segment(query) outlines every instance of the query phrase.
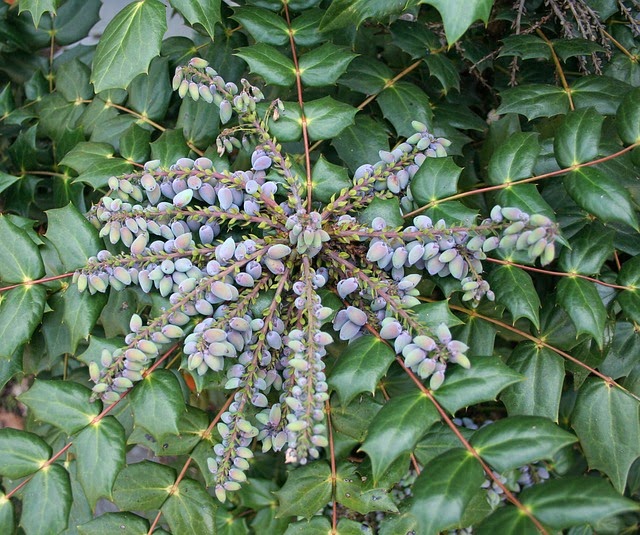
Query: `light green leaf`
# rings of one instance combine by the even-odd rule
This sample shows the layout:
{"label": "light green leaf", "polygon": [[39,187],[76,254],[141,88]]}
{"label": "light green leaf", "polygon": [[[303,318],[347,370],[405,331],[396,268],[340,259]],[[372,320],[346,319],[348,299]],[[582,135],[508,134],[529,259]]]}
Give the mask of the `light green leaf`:
{"label": "light green leaf", "polygon": [[541,150],[538,140],[538,134],[533,132],[518,132],[509,137],[506,142],[498,146],[490,159],[488,169],[488,182],[492,184],[499,184],[508,183],[527,178],[532,176],[534,166]]}
{"label": "light green leaf", "polygon": [[178,486],[178,491],[171,495],[164,504],[161,510],[170,528],[172,533],[219,533],[216,520],[217,506],[202,484],[190,479],[183,479]]}
{"label": "light green leaf", "polygon": [[13,224],[6,215],[0,215],[0,234],[3,238],[3,244],[0,248],[0,282],[5,283],[22,283],[41,278],[44,274],[44,266],[37,247],[29,237],[26,231]]}
{"label": "light green leaf", "polygon": [[502,99],[502,103],[495,112],[499,114],[516,113],[524,115],[530,120],[540,117],[551,117],[560,114],[565,114],[569,109],[569,101],[566,93],[563,89],[556,86],[539,84],[528,84],[506,90],[501,93]]}
{"label": "light green leaf", "polygon": [[430,129],[433,115],[430,105],[429,97],[417,86],[411,83],[403,81],[399,81],[383,90],[377,97],[377,101],[385,118],[391,122],[395,129],[398,135],[407,137],[415,133],[415,129],[411,126],[412,121],[418,121],[426,125]]}
{"label": "light green leaf", "polygon": [[522,269],[509,265],[502,265],[491,272],[489,278],[492,288],[496,295],[497,302],[502,304],[507,307],[511,314],[513,323],[518,319],[524,317],[530,320],[537,329],[540,325],[539,318],[540,301],[537,293],[535,289],[530,275]]}
{"label": "light green leaf", "polygon": [[557,422],[565,371],[563,359],[556,353],[544,347],[539,347],[531,342],[520,342],[511,354],[507,363],[511,369],[523,375],[523,380],[508,387],[504,390],[500,397],[505,405],[510,416],[519,414],[541,416]]}
{"label": "light green leaf", "polygon": [[6,427],[0,430],[0,474],[11,479],[17,479],[31,474],[37,471],[51,457],[52,451],[50,446],[40,437],[32,433],[18,430]]}
{"label": "light green leaf", "polygon": [[168,497],[168,491],[175,481],[176,474],[173,469],[165,465],[145,460],[141,462],[127,465],[118,474],[113,487],[113,500],[119,509],[129,511],[147,511],[159,509]]}
{"label": "light green leaf", "polygon": [[378,482],[386,470],[403,454],[412,452],[419,440],[434,423],[439,420],[439,415],[431,401],[421,392],[417,391],[390,399],[377,414],[370,425],[369,431],[363,444],[360,449],[368,454],[371,460],[374,485]]}
{"label": "light green leaf", "polygon": [[280,16],[266,9],[257,7],[245,6],[236,9],[232,18],[239,22],[251,35],[258,43],[282,47],[284,45],[289,43],[289,31],[286,21]]}
{"label": "light green leaf", "polygon": [[35,28],[38,28],[42,16],[46,11],[55,15],[58,4],[58,0],[19,0],[19,12],[28,11],[32,16]]}
{"label": "light green leaf", "polygon": [[588,378],[579,390],[571,420],[571,425],[576,432],[590,468],[600,470],[609,476],[614,486],[619,492],[623,492],[630,466],[640,454],[640,407],[638,402],[620,390],[607,385],[604,381],[596,378]]}
{"label": "light green leaf", "polygon": [[346,168],[329,162],[321,155],[320,155],[312,170],[312,191],[313,199],[324,203],[328,203],[333,195],[339,194],[342,189],[351,187],[353,183],[349,176]]}
{"label": "light green leaf", "polygon": [[296,79],[295,72],[295,67],[293,61],[284,55],[275,48],[266,44],[258,43],[250,47],[240,48],[236,54],[248,64],[251,72],[259,75],[264,79],[266,83],[287,87],[293,85]]}
{"label": "light green leaf", "polygon": [[568,168],[595,159],[598,154],[601,130],[604,117],[592,108],[569,112],[558,128],[554,140],[554,153],[560,167]]}
{"label": "light green leaf", "polygon": [[46,299],[46,289],[39,285],[24,285],[13,289],[0,293],[0,339],[2,343],[0,347],[0,359],[10,359],[15,351],[23,344],[29,341],[32,334],[41,321]]}
{"label": "light green leaf", "polygon": [[191,25],[201,25],[207,32],[212,39],[214,38],[215,29],[215,25],[221,22],[221,0],[209,0],[205,1],[199,0],[171,0],[171,5],[176,9],[188,20]]}
{"label": "light green leaf", "polygon": [[522,380],[521,376],[502,363],[499,358],[491,356],[471,358],[471,369],[465,369],[459,366],[452,366],[447,371],[444,384],[437,390],[433,392],[434,396],[440,404],[452,414],[465,407],[484,401],[494,400],[501,391],[508,386]]}
{"label": "light green leaf", "polygon": [[67,528],[68,519],[72,501],[72,492],[68,473],[60,464],[54,464],[37,472],[25,488],[22,503],[22,512],[20,524],[27,535],[35,535],[47,533],[59,533]]}
{"label": "light green leaf", "polygon": [[145,429],[157,439],[166,434],[178,434],[178,420],[185,416],[186,407],[179,381],[173,373],[167,370],[159,369],[148,375],[131,391],[130,400],[134,415],[134,422]]}
{"label": "light green leaf", "polygon": [[115,151],[113,147],[107,143],[83,142],[78,144],[69,152],[65,156],[60,163],[73,169],[80,174],[74,181],[87,183],[96,189],[106,186],[109,177],[130,172],[134,168],[131,164],[122,159],[115,157]]}
{"label": "light green leaf", "polygon": [[357,56],[346,48],[340,47],[328,42],[317,48],[302,55],[299,62],[300,73],[303,84],[310,87],[330,85],[336,84],[337,79],[345,72],[351,61]]}
{"label": "light green leaf", "polygon": [[94,509],[99,498],[112,499],[112,488],[116,477],[125,464],[125,431],[121,424],[112,416],[108,416],[100,421],[83,429],[74,440],[74,446],[77,456],[77,476],[83,488],[90,507]]}
{"label": "light green leaf", "polygon": [[5,532],[10,533],[14,533],[15,527],[15,514],[13,504],[9,499],[5,499],[4,493],[0,497],[0,526]]}
{"label": "light green leaf", "polygon": [[293,470],[289,474],[286,482],[280,490],[274,493],[278,497],[279,503],[277,517],[300,516],[309,519],[330,500],[332,491],[331,476],[331,470],[327,462],[317,461],[305,466],[301,466]]}
{"label": "light green leaf", "polygon": [[616,116],[616,124],[617,130],[620,136],[625,143],[631,144],[640,142],[640,88],[635,88],[626,95],[619,107]]}
{"label": "light green leaf", "polygon": [[75,382],[58,380],[40,380],[36,379],[31,388],[19,396],[20,401],[29,407],[35,419],[44,422],[49,423],[61,429],[70,436],[87,426],[100,411],[100,402],[90,402],[91,390]]}
{"label": "light green leaf", "polygon": [[395,354],[393,350],[379,338],[372,336],[364,336],[350,343],[341,354],[336,364],[329,375],[328,382],[331,388],[336,390],[342,404],[346,405],[358,394],[362,392],[369,392],[374,393],[378,383],[394,360]]}
{"label": "light green leaf", "polygon": [[354,118],[359,109],[327,96],[320,99],[311,101],[305,104],[304,109],[308,127],[308,131],[310,138],[314,140],[329,139],[333,138],[340,134],[343,130],[354,122]]}
{"label": "light green leaf", "polygon": [[420,535],[436,535],[447,528],[453,527],[459,524],[467,506],[471,500],[477,493],[484,480],[485,476],[479,461],[462,448],[455,448],[440,455],[425,465],[421,474],[415,482],[412,489],[413,495],[410,511],[418,520]]}
{"label": "light green leaf", "polygon": [[412,179],[410,185],[411,192],[416,202],[422,205],[452,195],[456,193],[459,176],[463,169],[456,164],[451,157],[441,157],[439,158],[426,158]]}
{"label": "light green leaf", "polygon": [[442,18],[446,37],[449,45],[451,45],[457,41],[476,20],[481,19],[486,25],[493,5],[493,0],[420,0],[420,4],[428,4],[434,6],[439,12]]}
{"label": "light green leaf", "polygon": [[572,320],[577,330],[577,334],[586,333],[594,337],[601,350],[604,343],[604,332],[606,317],[606,311],[603,303],[593,283],[577,277],[564,277],[559,282],[557,288],[557,301],[565,310]]}
{"label": "light green leaf", "polygon": [[131,3],[118,13],[108,24],[98,44],[92,65],[92,80],[96,94],[106,89],[117,88],[126,89],[135,76],[147,71],[152,58],[159,55],[162,38],[167,29],[166,18],[166,6],[159,0],[144,0]]}
{"label": "light green leaf", "polygon": [[358,27],[365,19],[370,18],[381,19],[389,15],[400,12],[407,7],[407,0],[333,0],[321,21],[320,26],[320,31],[329,31],[350,26],[354,26]]}
{"label": "light green leaf", "polygon": [[117,512],[115,513],[105,513],[85,524],[78,526],[78,533],[81,535],[103,535],[107,533],[117,533],[120,535],[142,535],[147,533],[149,529],[149,522],[145,519],[137,515],[127,512]]}
{"label": "light green leaf", "polygon": [[575,202],[583,208],[605,222],[617,222],[624,223],[638,230],[638,220],[628,192],[615,178],[609,176],[600,170],[592,167],[584,167],[575,170],[566,175],[564,182],[566,189]]}

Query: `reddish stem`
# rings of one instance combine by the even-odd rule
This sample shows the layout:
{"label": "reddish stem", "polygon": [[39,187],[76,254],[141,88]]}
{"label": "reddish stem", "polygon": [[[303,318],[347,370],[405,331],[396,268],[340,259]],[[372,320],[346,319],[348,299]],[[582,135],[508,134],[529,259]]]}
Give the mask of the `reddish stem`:
{"label": "reddish stem", "polygon": [[43,283],[70,277],[73,276],[73,273],[67,273],[63,274],[40,279],[27,281],[9,286],[1,287],[0,289],[0,293],[6,291],[19,287],[27,285],[31,285]]}
{"label": "reddish stem", "polygon": [[329,401],[325,401],[325,410],[327,421],[329,444],[330,453],[331,475],[333,503],[332,512],[332,535],[337,534],[337,493],[336,489],[337,481],[337,473],[332,426],[331,421],[331,407]]}

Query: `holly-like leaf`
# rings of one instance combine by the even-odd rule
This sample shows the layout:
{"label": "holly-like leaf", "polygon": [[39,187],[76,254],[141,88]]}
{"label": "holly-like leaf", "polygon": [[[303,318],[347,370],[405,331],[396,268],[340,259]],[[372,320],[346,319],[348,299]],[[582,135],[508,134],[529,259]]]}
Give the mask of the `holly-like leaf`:
{"label": "holly-like leaf", "polygon": [[330,163],[321,155],[312,170],[312,183],[313,189],[312,191],[313,199],[326,203],[328,203],[333,195],[339,194],[342,189],[351,187],[354,183],[349,179],[347,168]]}
{"label": "holly-like leaf", "polygon": [[165,434],[178,434],[178,422],[185,414],[186,408],[180,384],[175,375],[171,371],[161,369],[155,371],[147,376],[135,386],[130,395],[130,400],[136,424],[144,428],[158,440]]}
{"label": "holly-like leaf", "polygon": [[81,535],[102,535],[106,533],[118,533],[121,535],[140,535],[149,531],[149,522],[145,519],[132,513],[126,512],[117,512],[115,513],[106,513],[101,515],[87,523],[78,526],[78,533]]}
{"label": "holly-like leaf", "polygon": [[451,89],[456,89],[458,92],[460,88],[460,76],[454,63],[444,54],[430,54],[426,56],[425,61],[429,69],[430,75],[438,79],[442,87],[445,94]]}
{"label": "holly-like leaf", "polygon": [[478,527],[473,529],[480,535],[494,535],[499,532],[502,535],[538,535],[540,532],[529,517],[521,513],[521,511],[515,507],[508,506],[499,508],[492,514],[487,517]]}
{"label": "holly-like leaf", "polygon": [[618,277],[618,284],[630,287],[630,289],[621,291],[617,299],[626,314],[636,322],[640,324],[640,257],[637,256],[624,263]]}
{"label": "holly-like leaf", "polygon": [[522,375],[523,380],[508,387],[503,391],[500,397],[510,415],[532,415],[546,417],[553,421],[558,422],[558,414],[565,372],[564,367],[564,360],[556,353],[544,347],[539,347],[531,342],[521,342],[511,354],[507,363],[511,369]]}
{"label": "holly-like leaf", "polygon": [[[375,162],[379,158],[378,151],[382,148],[388,148],[387,134],[385,129],[380,123],[365,115],[356,117],[353,125],[348,126],[336,137],[332,141],[332,145],[336,150],[341,159],[348,165],[351,171],[355,171],[362,164],[368,162]],[[360,134],[364,131],[368,132],[365,137]]]}
{"label": "holly-like leaf", "polygon": [[171,5],[176,9],[188,20],[191,25],[201,25],[213,40],[214,37],[216,24],[221,23],[221,0],[209,0],[205,2],[198,0],[172,0]]}
{"label": "holly-like leaf", "polygon": [[309,519],[330,500],[332,491],[331,476],[331,469],[325,461],[318,461],[305,466],[301,466],[290,472],[286,482],[280,490],[274,493],[278,497],[279,503],[277,517],[300,516]]}
{"label": "holly-like leaf", "polygon": [[74,447],[77,454],[77,475],[90,506],[93,510],[99,498],[103,497],[108,499],[112,499],[112,488],[116,477],[125,464],[125,431],[121,424],[111,415],[82,430],[74,440]]}
{"label": "holly-like leaf", "polygon": [[338,79],[345,71],[356,55],[343,48],[330,43],[326,43],[321,46],[305,54],[300,59],[299,66],[302,83],[309,87],[330,85],[335,84]]}
{"label": "holly-like leaf", "polygon": [[400,12],[406,7],[406,0],[334,0],[326,11],[324,16],[321,21],[320,26],[321,31],[328,31],[351,26],[358,27],[365,19],[370,18],[380,19],[389,15]]}
{"label": "holly-like leaf", "polygon": [[98,401],[90,402],[91,390],[75,382],[58,380],[40,380],[36,379],[31,388],[19,396],[20,401],[29,407],[35,419],[56,426],[69,435],[73,434],[85,427],[99,414],[101,405]]}
{"label": "holly-like leaf", "polygon": [[20,346],[29,341],[34,331],[41,321],[46,300],[46,289],[39,285],[24,285],[19,287],[0,293],[0,338],[2,342],[0,346],[0,359],[10,359],[14,353]]}
{"label": "holly-like leaf", "polygon": [[538,134],[533,132],[518,132],[509,137],[507,141],[497,147],[489,162],[488,171],[488,181],[492,184],[500,184],[507,183],[527,178],[532,176],[533,170],[541,150],[538,140]]}
{"label": "holly-like leaf", "polygon": [[606,309],[593,283],[577,277],[564,277],[559,282],[557,288],[557,295],[558,303],[563,307],[574,323],[577,333],[586,333],[592,335],[601,349],[604,343],[604,332],[606,317]]}
{"label": "holly-like leaf", "polygon": [[119,141],[119,150],[122,157],[129,162],[143,163],[149,159],[149,145],[151,138],[151,132],[133,123],[125,132]]}
{"label": "holly-like leaf", "polygon": [[499,358],[491,356],[471,358],[471,368],[466,369],[459,366],[451,367],[447,372],[447,376],[443,385],[434,392],[434,396],[440,404],[452,414],[465,407],[484,401],[494,400],[501,391],[508,386],[522,380],[521,376],[502,363]]}
{"label": "holly-like leaf", "polygon": [[25,488],[22,501],[22,513],[20,523],[26,534],[59,533],[66,529],[73,498],[68,472],[59,464],[54,464],[38,471]]}
{"label": "holly-like leaf", "polygon": [[212,498],[201,484],[190,479],[183,479],[178,486],[178,490],[169,497],[162,507],[162,512],[173,533],[217,533],[217,507]]}
{"label": "holly-like leaf", "polygon": [[259,43],[249,47],[240,48],[236,54],[248,63],[251,72],[259,75],[267,82],[265,83],[288,87],[294,84],[296,78],[295,73],[295,67],[293,61],[280,52],[275,48],[267,44]]}
{"label": "holly-like leaf", "polygon": [[55,15],[59,0],[19,0],[19,12],[28,11],[32,16],[35,28],[38,28],[42,16],[46,11]]}
{"label": "holly-like leaf", "polygon": [[2,494],[0,501],[0,526],[9,533],[13,533],[15,529],[15,516],[13,504],[10,500],[4,498],[6,497]]}
{"label": "holly-like leaf", "polygon": [[441,158],[426,158],[412,179],[410,187],[415,201],[420,204],[426,204],[433,201],[447,197],[456,193],[459,176],[463,169],[456,164],[451,157],[445,157]]}
{"label": "holly-like leaf", "polygon": [[376,386],[394,360],[395,354],[393,350],[379,338],[372,336],[364,336],[349,344],[340,356],[329,377],[328,381],[331,388],[335,389],[342,404],[346,405],[358,394],[362,392],[375,392]]}
{"label": "holly-like leaf", "polygon": [[386,83],[393,78],[393,71],[385,64],[372,58],[364,56],[365,57],[357,57],[350,63],[346,73],[341,76],[338,83],[356,91],[367,94],[371,94],[379,92],[384,88]]}
{"label": "holly-like leaf", "polygon": [[410,511],[418,521],[420,528],[418,532],[425,535],[436,535],[447,528],[457,526],[461,520],[467,506],[482,484],[485,476],[480,463],[463,448],[455,448],[440,455],[425,465],[420,475],[414,483],[412,491],[413,495]]}
{"label": "holly-like leaf", "polygon": [[524,317],[528,319],[538,328],[540,324],[539,319],[540,300],[532,282],[531,276],[522,269],[511,265],[502,265],[491,272],[489,279],[497,301],[507,307],[513,318],[513,324],[518,319]]}
{"label": "holly-like leaf", "polygon": [[439,415],[431,401],[422,392],[416,391],[408,394],[390,399],[377,414],[370,425],[368,433],[361,449],[368,454],[371,460],[374,485],[378,482],[386,470],[403,454],[413,451],[418,441],[435,422],[439,420]]}
{"label": "holly-like leaf", "polygon": [[3,245],[0,249],[0,281],[7,284],[28,282],[40,278],[44,275],[44,266],[37,247],[29,237],[26,230],[20,228],[10,221],[8,217],[0,214],[0,234],[3,238]]}
{"label": "holly-like leaf", "polygon": [[412,121],[418,121],[430,127],[433,114],[430,105],[429,97],[417,85],[403,81],[399,81],[383,90],[378,96],[377,101],[383,113],[384,117],[392,123],[398,135],[407,137],[416,132],[411,125]]}
{"label": "holly-like leaf", "polygon": [[64,157],[60,163],[74,169],[79,175],[74,181],[87,183],[96,189],[107,186],[108,177],[129,173],[132,169],[132,165],[124,160],[116,157],[114,148],[106,143],[84,142],[78,144]]}
{"label": "holly-like leaf", "polygon": [[476,20],[480,19],[486,24],[488,20],[494,0],[420,0],[420,4],[427,4],[431,5],[437,9],[441,15],[448,44],[451,45],[457,41]]}
{"label": "holly-like leaf", "polygon": [[320,99],[314,100],[306,103],[304,109],[308,127],[308,132],[311,139],[315,140],[330,139],[339,135],[343,130],[354,122],[354,118],[358,109],[327,96]]}
{"label": "holly-like leaf", "polygon": [[20,179],[20,177],[10,175],[1,171],[0,172],[0,193],[8,188]]}
{"label": "holly-like leaf", "polygon": [[430,303],[424,303],[412,308],[420,323],[431,329],[434,329],[442,323],[446,324],[448,327],[452,327],[464,324],[459,318],[452,314],[450,309],[446,301],[437,301]]}
{"label": "holly-like leaf", "polygon": [[502,98],[502,102],[496,111],[499,114],[518,113],[526,116],[530,121],[538,117],[552,117],[559,114],[566,114],[569,109],[569,101],[566,93],[563,89],[553,85],[533,84],[528,84],[506,90],[501,93]]}
{"label": "holly-like leaf", "polygon": [[624,491],[628,473],[632,463],[640,454],[640,408],[638,402],[619,389],[611,387],[598,378],[588,378],[580,389],[571,418],[571,424],[579,439],[590,468],[599,470],[608,475],[615,488],[620,492]]}
{"label": "holly-like leaf", "polygon": [[573,101],[576,109],[580,109],[592,107],[599,113],[605,115],[611,115],[615,114],[622,98],[631,87],[624,82],[605,76],[591,75],[579,77],[572,85],[570,89]]}
{"label": "holly-like leaf", "polygon": [[518,57],[522,59],[551,59],[551,52],[549,46],[538,36],[527,34],[522,34],[518,35],[511,35],[502,39],[502,47],[498,57]]}
{"label": "holly-like leaf", "polygon": [[332,403],[332,423],[336,431],[348,437],[356,440],[362,442],[367,433],[370,423],[383,406],[369,395],[364,395],[345,406],[338,403]]}
{"label": "holly-like leaf", "polygon": [[163,119],[167,111],[172,93],[169,74],[168,61],[166,58],[159,57],[152,59],[147,73],[142,73],[135,77],[129,86],[127,91],[128,95],[127,106],[145,117],[157,121]]}
{"label": "holly-like leaf", "polygon": [[614,249],[613,242],[614,232],[597,223],[594,223],[584,228],[571,238],[571,248],[563,248],[559,260],[559,266],[563,271],[588,275],[594,275],[599,273],[604,263],[613,253]]}
{"label": "holly-like leaf", "polygon": [[182,129],[172,129],[164,131],[159,138],[150,144],[151,148],[151,155],[152,159],[159,159],[162,166],[169,166],[175,163],[181,157],[188,152],[189,148],[185,141]]}
{"label": "holly-like leaf", "polygon": [[17,479],[31,474],[39,470],[44,463],[50,459],[52,451],[51,447],[40,437],[32,433],[9,428],[4,428],[0,430],[0,474],[11,479]]}
{"label": "holly-like leaf", "polygon": [[339,503],[361,514],[366,514],[373,511],[380,511],[397,513],[398,509],[386,488],[372,488],[366,479],[360,476],[353,465],[346,465],[338,467],[336,475],[336,498]]}
{"label": "holly-like leaf", "polygon": [[625,143],[631,144],[640,142],[640,88],[636,88],[627,93],[619,107],[616,116],[616,125],[618,133]]}
{"label": "holly-like leaf", "polygon": [[286,21],[280,16],[264,8],[248,6],[238,7],[234,12],[233,19],[237,20],[251,35],[257,42],[275,46],[282,46],[289,43],[289,32]]}
{"label": "holly-like leaf", "polygon": [[595,159],[598,153],[602,126],[604,117],[592,108],[588,108],[568,113],[557,130],[554,140],[554,153],[559,165],[565,168],[574,166]]}
{"label": "holly-like leaf", "polygon": [[142,2],[134,2],[128,5],[109,22],[98,44],[93,61],[92,70],[92,80],[96,94],[106,89],[119,88],[126,89],[136,75],[147,71],[152,58],[159,55],[162,38],[167,29],[165,4],[158,0],[146,0]]}
{"label": "holly-like leaf", "polygon": [[118,474],[113,487],[113,500],[119,509],[127,511],[148,511],[160,508],[169,495],[168,490],[175,482],[176,474],[173,469],[165,465],[145,460],[141,462],[127,465]]}

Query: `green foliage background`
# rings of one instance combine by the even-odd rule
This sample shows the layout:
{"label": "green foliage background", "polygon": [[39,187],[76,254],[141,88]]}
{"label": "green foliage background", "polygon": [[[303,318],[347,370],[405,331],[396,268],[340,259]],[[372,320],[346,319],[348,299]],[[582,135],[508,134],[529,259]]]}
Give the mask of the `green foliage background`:
{"label": "green foliage background", "polygon": [[[159,0],[132,1],[107,27],[97,46],[77,45],[98,19],[100,0],[21,0],[0,5],[0,386],[27,378],[29,387],[18,399],[27,407],[24,431],[0,429],[0,473],[5,496],[0,499],[1,533],[189,533],[352,534],[368,529],[386,535],[414,532],[423,535],[474,525],[474,533],[633,533],[638,529],[640,485],[640,243],[638,224],[640,193],[640,122],[639,9],[637,1],[585,0],[508,2],[488,0],[250,0],[239,2],[172,0],[168,2],[196,31],[195,38],[166,37],[166,5]],[[258,454],[246,486],[223,506],[208,492],[206,462],[212,443],[210,423],[229,395],[213,381],[197,396],[181,372],[178,349],[114,408],[90,401],[88,363],[98,360],[102,349],[120,347],[133,312],[158,311],[165,301],[133,289],[90,296],[70,284],[69,275],[105,246],[83,214],[107,189],[108,177],[129,172],[152,158],[168,165],[184,155],[216,155],[215,140],[221,130],[217,107],[177,97],[171,90],[171,72],[194,56],[203,57],[229,81],[246,76],[263,87],[267,100],[283,99],[286,113],[271,131],[304,166],[300,100],[309,126],[315,199],[324,201],[349,182],[348,174],[412,134],[411,121],[421,120],[434,134],[451,139],[450,158],[428,162],[412,184],[413,196],[432,218],[467,223],[496,203],[548,216],[559,223],[564,242],[554,263],[543,271],[516,255],[494,262],[488,275],[497,300],[470,311],[443,279],[423,291],[437,300],[419,313],[448,322],[455,336],[470,346],[471,369],[452,369],[440,390],[419,389],[393,360],[393,352],[371,336],[336,349],[328,367],[335,455],[297,468]],[[483,466],[501,475],[543,460],[552,480],[525,490],[493,512],[485,500]],[[389,491],[407,474],[411,460],[421,469],[408,500],[396,500]],[[453,432],[452,416],[498,421],[481,429]],[[150,449],[154,459],[128,464],[125,455],[135,444]],[[103,497],[120,511],[94,514]],[[302,93],[298,92],[291,36],[295,45]],[[383,202],[374,215],[391,213]]]}

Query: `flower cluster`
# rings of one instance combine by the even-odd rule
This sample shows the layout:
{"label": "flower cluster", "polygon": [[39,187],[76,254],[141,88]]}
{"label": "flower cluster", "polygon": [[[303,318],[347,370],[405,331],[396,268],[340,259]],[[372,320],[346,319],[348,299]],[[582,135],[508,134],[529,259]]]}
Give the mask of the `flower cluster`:
{"label": "flower cluster", "polygon": [[[246,479],[253,441],[261,442],[263,451],[284,449],[287,462],[303,463],[319,457],[328,443],[324,410],[330,394],[324,365],[328,346],[336,341],[350,342],[368,331],[389,342],[411,370],[436,390],[445,381],[447,365],[471,366],[467,345],[453,338],[446,324],[425,325],[411,309],[420,303],[418,286],[425,275],[458,279],[463,299],[476,304],[484,297],[494,299],[488,284],[482,277],[484,259],[493,249],[526,251],[531,259],[552,260],[557,227],[546,217],[526,214],[515,208],[494,207],[489,217],[477,225],[454,227],[420,214],[405,228],[392,227],[381,216],[366,224],[357,216],[376,196],[401,195],[403,210],[412,209],[411,180],[426,158],[443,157],[448,140],[435,138],[416,122],[417,132],[392,151],[380,151],[381,161],[358,168],[351,186],[336,193],[325,207],[307,202],[301,195],[306,185],[267,128],[270,120],[285,112],[278,101],[267,108],[267,115],[258,115],[255,104],[263,98],[261,91],[243,80],[241,89],[223,79],[198,57],[177,71],[173,84],[181,96],[218,104],[222,123],[230,122],[235,111],[239,123],[223,131],[218,141],[219,152],[243,151],[252,168],[230,171],[222,158],[219,164],[208,158],[182,158],[166,169],[157,161],[148,162],[142,170],[109,180],[110,193],[91,209],[89,217],[112,249],[100,251],[73,277],[80,291],[105,292],[110,287],[117,291],[133,284],[167,299],[163,312],[145,322],[135,314],[123,348],[105,354],[90,370],[95,395],[110,403],[144,377],[147,369],[167,344],[183,340],[182,368],[196,377],[219,373],[233,399],[217,426],[218,441],[207,464],[214,477],[216,496],[222,501]],[[325,292],[337,295],[344,304],[330,307],[323,302]]]}

